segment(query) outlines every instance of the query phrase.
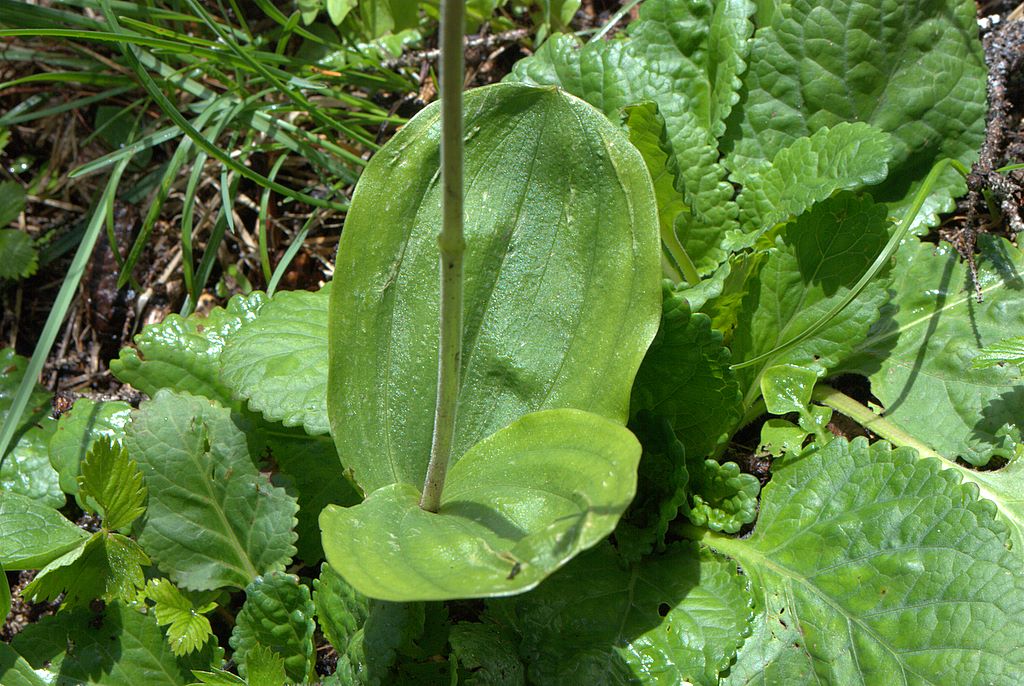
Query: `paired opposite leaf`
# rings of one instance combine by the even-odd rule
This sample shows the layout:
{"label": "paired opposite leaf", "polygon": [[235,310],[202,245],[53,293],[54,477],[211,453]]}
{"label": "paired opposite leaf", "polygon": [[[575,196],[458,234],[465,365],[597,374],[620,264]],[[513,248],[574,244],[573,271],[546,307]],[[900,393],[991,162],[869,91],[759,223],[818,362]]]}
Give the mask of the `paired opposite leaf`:
{"label": "paired opposite leaf", "polygon": [[[634,374],[657,328],[659,296],[658,223],[653,191],[643,160],[618,129],[588,105],[556,89],[500,84],[465,93],[466,272],[462,374],[453,457],[455,463],[475,444],[530,411],[564,407],[583,409],[624,423]],[[441,223],[439,169],[439,109],[431,106],[415,118],[370,161],[356,191],[339,247],[337,273],[346,275],[332,286],[328,408],[339,455],[366,493],[395,482],[421,489],[431,445],[437,376],[439,270],[436,237]]]}
{"label": "paired opposite leaf", "polygon": [[606,419],[576,410],[550,410],[527,415],[473,447],[449,472],[438,514],[419,509],[419,490],[401,483],[374,491],[362,505],[347,509],[330,506],[320,515],[328,562],[357,590],[367,596],[395,601],[427,600],[507,595],[530,589],[580,551],[593,546],[609,534],[634,495],[640,446],[628,430]]}

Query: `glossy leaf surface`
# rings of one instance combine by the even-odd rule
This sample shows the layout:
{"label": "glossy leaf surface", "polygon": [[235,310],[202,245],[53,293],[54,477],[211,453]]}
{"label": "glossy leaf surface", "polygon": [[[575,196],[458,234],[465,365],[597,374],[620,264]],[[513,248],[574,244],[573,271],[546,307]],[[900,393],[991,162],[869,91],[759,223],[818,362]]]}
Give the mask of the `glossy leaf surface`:
{"label": "glossy leaf surface", "polygon": [[88,398],[79,398],[71,409],[59,418],[55,432],[49,442],[50,462],[59,475],[61,488],[68,494],[77,494],[80,464],[96,440],[103,437],[119,440],[123,438],[132,408],[129,404],[121,401],[94,401]]}
{"label": "glossy leaf surface", "polygon": [[327,507],[321,516],[327,560],[355,589],[367,596],[395,601],[426,600],[506,595],[530,589],[580,551],[590,547],[609,534],[634,495],[640,446],[629,431],[606,419],[576,410],[550,410],[529,414],[475,446],[449,471],[439,513],[429,513],[419,508],[419,490],[404,484],[395,484],[371,493],[363,504],[350,508]]}
{"label": "glossy leaf surface", "polygon": [[6,570],[39,569],[66,552],[81,545],[88,534],[61,515],[57,510],[20,494],[0,490],[0,563]]}
{"label": "glossy leaf surface", "polygon": [[[660,295],[658,225],[654,195],[643,160],[618,129],[587,104],[556,89],[500,84],[466,93],[466,272],[462,371],[453,459],[456,463],[470,447],[526,413],[547,408],[569,407],[591,411],[624,423],[633,376],[657,327]],[[331,297],[328,410],[340,457],[367,493],[395,482],[421,489],[430,450],[436,392],[439,270],[436,237],[440,226],[439,109],[431,106],[415,118],[372,159],[360,180],[342,236]]]}

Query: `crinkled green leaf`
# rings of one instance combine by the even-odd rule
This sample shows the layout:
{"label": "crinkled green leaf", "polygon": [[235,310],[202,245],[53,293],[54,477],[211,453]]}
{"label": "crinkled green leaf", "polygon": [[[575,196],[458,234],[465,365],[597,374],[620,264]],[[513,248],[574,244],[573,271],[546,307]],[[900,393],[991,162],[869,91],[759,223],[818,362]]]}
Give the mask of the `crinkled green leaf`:
{"label": "crinkled green leaf", "polygon": [[[65,497],[60,488],[58,474],[50,465],[47,449],[47,444],[54,431],[56,423],[50,416],[51,394],[36,383],[32,391],[11,444],[0,462],[0,490],[22,494],[42,504],[58,508],[64,505]],[[5,422],[15,394],[27,368],[28,359],[18,355],[10,348],[0,349],[0,422]]]}
{"label": "crinkled green leaf", "polygon": [[108,530],[118,530],[128,526],[145,512],[145,503],[147,491],[142,474],[135,461],[129,458],[127,450],[118,443],[112,443],[108,438],[95,442],[81,465],[82,474],[78,478],[83,501],[90,498],[99,505],[103,520],[103,526]]}
{"label": "crinkled green leaf", "polygon": [[[875,259],[887,241],[889,225],[885,206],[873,203],[870,197],[861,197],[844,192],[818,204],[785,228],[784,235],[776,239],[774,249],[752,280],[740,312],[732,347],[733,357],[741,362],[771,351],[817,323],[830,309],[843,300]],[[887,298],[884,281],[877,277],[836,317],[823,328],[800,343],[740,372],[741,384],[746,390],[744,405],[749,406],[760,391],[756,378],[765,367],[786,363],[802,366],[821,374],[837,365],[867,336],[868,328],[879,318],[879,308]]]}
{"label": "crinkled green leaf", "polygon": [[809,683],[950,684],[1013,683],[1024,669],[1024,647],[1012,637],[1024,630],[1024,579],[1017,555],[1007,550],[1007,528],[994,518],[994,509],[932,459],[920,460],[911,449],[891,450],[887,444],[836,439],[820,450],[773,466],[773,478],[762,494],[760,515],[752,536],[745,540],[714,536],[707,539],[711,546],[737,559],[754,587],[758,629],[740,651],[731,683]]}
{"label": "crinkled green leaf", "polygon": [[[865,122],[893,135],[893,154],[889,177],[875,196],[886,203],[910,198],[926,171],[941,158],[953,157],[969,165],[982,140],[984,129],[986,71],[977,29],[974,3],[964,0],[925,0],[910,3],[893,0],[796,0],[777,4],[771,26],[759,28],[751,45],[743,96],[730,118],[724,146],[732,151],[726,163],[733,172],[748,173],[799,138],[844,122]],[[952,210],[952,198],[964,191],[964,180],[950,169],[938,186],[918,223],[932,226],[937,220],[936,212]]]}
{"label": "crinkled green leaf", "polygon": [[270,649],[284,660],[285,670],[291,682],[305,682],[313,676],[315,663],[313,639],[315,609],[308,589],[293,575],[277,572],[255,578],[246,588],[246,601],[238,615],[230,641],[241,676],[247,676],[248,652],[258,645]]}
{"label": "crinkled green leaf", "polygon": [[179,586],[197,591],[228,587],[243,588],[258,575],[282,569],[294,554],[296,501],[257,471],[249,455],[245,434],[234,424],[230,411],[205,398],[161,390],[152,400],[144,402],[133,418],[125,443],[142,470],[150,495],[139,541],[156,562]]}
{"label": "crinkled green leaf", "polygon": [[288,681],[283,657],[269,648],[257,643],[246,652],[247,682],[249,686],[284,686]]}
{"label": "crinkled green leaf", "polygon": [[33,275],[38,267],[38,254],[31,236],[21,230],[0,228],[0,279],[23,279]]}
{"label": "crinkled green leaf", "polygon": [[691,522],[698,526],[705,526],[714,531],[738,532],[743,525],[753,522],[757,515],[757,498],[760,488],[759,480],[751,474],[741,473],[738,465],[733,462],[720,463],[710,459],[704,461],[704,469],[693,478],[693,486],[692,505],[687,514]]}
{"label": "crinkled green leaf", "polygon": [[637,374],[631,399],[631,413],[644,410],[668,419],[689,457],[704,457],[711,453],[718,443],[727,438],[741,419],[741,395],[735,375],[729,367],[731,355],[722,342],[722,335],[711,328],[711,319],[704,314],[691,314],[685,291],[676,292],[665,286],[661,326]]}
{"label": "crinkled green leaf", "polygon": [[[48,686],[47,682],[37,673],[32,669],[31,665],[6,643],[0,643],[0,682],[6,686]],[[3,583],[6,585],[6,578]]]}
{"label": "crinkled green leaf", "polygon": [[327,318],[329,287],[314,293],[304,291],[280,292],[262,306],[257,316],[245,322],[228,340],[220,357],[223,383],[230,388],[235,397],[246,400],[250,409],[260,412],[268,421],[278,421],[289,427],[302,426],[311,434],[327,434],[329,430],[327,414]]}
{"label": "crinkled green leaf", "polygon": [[966,266],[951,248],[909,241],[896,254],[892,281],[899,287],[866,340],[858,347],[856,358],[843,367],[870,377],[872,394],[882,402],[886,418],[951,460],[960,457],[975,465],[985,465],[993,455],[1013,456],[1015,447],[1012,428],[1024,428],[1024,371],[1013,365],[975,370],[971,364],[985,346],[1024,333],[1024,254],[1007,241],[982,234],[979,238],[978,280],[985,301],[977,304]]}
{"label": "crinkled green leaf", "polygon": [[1018,556],[1024,555],[1024,460],[1019,453],[1010,463],[997,470],[976,471],[954,462],[944,461],[944,466],[957,472],[965,482],[970,482],[979,488],[979,495],[995,504],[997,511],[1002,519],[1009,527],[1013,549]]}
{"label": "crinkled green leaf", "polygon": [[327,507],[320,518],[327,561],[355,588],[366,596],[394,601],[431,600],[504,595],[527,591],[582,550],[591,547],[610,533],[635,493],[640,446],[628,430],[605,418],[577,410],[561,409],[531,413],[477,444],[449,470],[438,514],[419,508],[420,491],[401,482],[375,491],[362,504],[349,508]]}
{"label": "crinkled green leaf", "polygon": [[63,604],[69,607],[83,605],[94,599],[112,600],[116,598],[129,602],[135,599],[139,590],[145,586],[143,567],[150,564],[149,558],[136,542],[120,534],[101,531],[94,534],[84,543],[46,565],[23,591],[24,596],[36,602],[55,599],[64,592]]}
{"label": "crinkled green leaf", "polygon": [[1019,367],[1024,365],[1024,336],[1013,337],[985,346],[972,361],[972,367],[977,368],[987,368],[998,365],[1008,364],[1015,364]]}
{"label": "crinkled green leaf", "polygon": [[173,653],[179,656],[199,650],[213,634],[210,623],[203,613],[211,611],[216,607],[213,603],[203,608],[197,608],[167,579],[151,579],[145,587],[145,596],[154,603],[153,609],[158,625],[167,626],[167,639]]}
{"label": "crinkled green leaf", "polygon": [[744,579],[737,574],[735,565],[685,542],[671,545],[665,553],[624,567],[609,546],[602,546],[578,558],[531,593],[504,601],[490,601],[498,616],[509,618],[521,637],[520,653],[528,665],[529,683],[565,686],[635,683],[675,685],[686,681],[696,684],[716,684],[718,674],[724,670],[750,630],[751,600]]}
{"label": "crinkled green leaf", "polygon": [[367,599],[359,594],[343,580],[344,579],[325,562],[321,567],[321,574],[313,583],[313,599],[319,625],[324,635],[339,654],[345,654],[352,636],[363,626],[369,612]]}
{"label": "crinkled green leaf", "polygon": [[[497,84],[466,93],[466,229],[464,330],[461,386],[452,457],[453,466],[477,443],[526,413],[542,409],[572,407],[625,422],[633,376],[657,328],[659,308],[659,252],[655,198],[643,160],[620,130],[585,103],[557,89]],[[439,108],[431,106],[418,115],[370,161],[355,192],[339,247],[336,280],[331,295],[328,409],[338,453],[366,494],[394,482],[421,489],[432,442],[437,376],[439,262],[436,237],[441,223],[439,168]]]}
{"label": "crinkled green leaf", "polygon": [[220,664],[222,652],[211,643],[203,651],[180,657],[174,657],[153,615],[145,615],[118,602],[113,602],[97,613],[85,608],[66,610],[29,625],[13,639],[12,646],[36,669],[46,668],[54,677],[53,686],[182,686],[193,682],[191,669],[209,669],[212,664]]}
{"label": "crinkled green leaf", "polygon": [[744,186],[737,199],[742,229],[753,235],[801,214],[817,202],[826,199],[838,190],[853,190],[878,183],[886,179],[891,152],[890,135],[864,122],[844,123],[819,129],[811,135],[798,138],[777,152],[769,164],[749,168],[741,167],[732,179]]}
{"label": "crinkled green leaf", "polygon": [[295,543],[298,556],[307,563],[314,565],[324,558],[318,519],[320,512],[328,505],[350,506],[361,502],[362,496],[345,476],[339,463],[334,443],[329,436],[310,436],[302,429],[284,429],[278,425],[261,427],[269,454],[279,471],[273,476],[273,483],[293,490],[299,506],[295,531],[299,535]]}
{"label": "crinkled green leaf", "polygon": [[35,569],[40,568],[72,549],[82,545],[88,534],[61,515],[57,510],[20,494],[0,490],[0,563],[6,570]]}
{"label": "crinkled green leaf", "polygon": [[80,464],[96,440],[103,437],[119,441],[123,439],[132,409],[129,404],[121,401],[103,401],[97,402],[87,398],[79,398],[70,410],[59,418],[55,432],[48,443],[50,462],[59,475],[61,488],[65,493],[77,495]]}
{"label": "crinkled green leaf", "polygon": [[817,374],[812,370],[794,365],[778,365],[765,369],[760,380],[761,394],[765,401],[767,411],[778,416],[792,412],[803,413],[811,402],[811,395],[818,378]]}
{"label": "crinkled green leaf", "polygon": [[241,327],[244,322],[254,319],[267,299],[262,292],[255,292],[247,296],[234,296],[225,309],[217,307],[206,315],[193,314],[186,318],[173,314],[158,323],[147,326],[134,338],[137,349],[122,348],[118,359],[110,362],[110,369],[118,379],[151,396],[155,395],[158,389],[165,388],[205,396],[219,401],[226,406],[232,406],[233,399],[230,389],[221,381],[219,360],[227,339]]}
{"label": "crinkled green leaf", "polygon": [[449,638],[452,648],[453,662],[457,663],[460,675],[459,683],[464,683],[468,686],[525,686],[525,669],[517,653],[515,644],[506,633],[494,625],[464,622],[454,625],[451,629]]}

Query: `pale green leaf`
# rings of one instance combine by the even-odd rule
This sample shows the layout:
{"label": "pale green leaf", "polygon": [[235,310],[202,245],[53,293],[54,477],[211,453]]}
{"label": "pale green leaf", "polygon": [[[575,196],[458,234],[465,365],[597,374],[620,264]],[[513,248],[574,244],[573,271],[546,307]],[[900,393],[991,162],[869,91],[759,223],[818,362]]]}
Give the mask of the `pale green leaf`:
{"label": "pale green leaf", "polygon": [[143,403],[130,426],[125,443],[142,470],[150,495],[139,541],[157,563],[178,585],[195,591],[228,587],[244,588],[257,575],[283,569],[294,553],[295,500],[257,471],[249,455],[245,433],[233,422],[231,412],[207,398],[161,391],[151,400]]}
{"label": "pale green leaf", "polygon": [[47,682],[37,673],[32,669],[31,665],[6,643],[0,643],[0,682],[6,686],[48,686]]}
{"label": "pale green leaf", "polygon": [[209,671],[199,670],[192,670],[193,676],[200,680],[188,686],[201,686],[205,685],[216,686],[247,686],[247,681],[236,675],[221,669],[214,669]]}
{"label": "pale green leaf", "polygon": [[278,572],[255,578],[246,588],[246,601],[237,617],[230,643],[235,652],[234,658],[239,666],[239,672],[243,677],[248,674],[249,652],[257,646],[267,647],[284,660],[284,667],[290,682],[304,682],[312,677],[315,664],[313,639],[315,609],[308,590],[295,576]]}
{"label": "pale green leaf", "polygon": [[48,443],[50,462],[59,475],[61,488],[67,494],[78,494],[78,476],[80,472],[80,464],[95,441],[102,437],[119,441],[123,439],[132,409],[127,403],[120,401],[103,401],[97,402],[87,398],[79,398],[70,409],[59,418],[55,432]]}
{"label": "pale green leaf", "polygon": [[864,122],[850,123],[843,122],[831,127],[823,127],[811,135],[798,138],[786,147],[779,150],[769,164],[752,169],[740,168],[732,179],[744,186],[737,199],[742,229],[755,235],[804,212],[815,203],[829,197],[838,190],[854,190],[881,182],[886,178],[891,151],[890,135]]}
{"label": "pale green leaf", "polygon": [[179,656],[199,650],[207,641],[212,634],[210,622],[171,582],[165,579],[151,579],[145,587],[145,596],[154,603],[153,609],[158,625],[167,626],[167,639],[173,653]]}
{"label": "pale green leaf", "polygon": [[38,253],[31,237],[22,230],[0,228],[0,279],[23,279],[33,275],[38,267]]}
{"label": "pale green leaf", "polygon": [[804,413],[811,401],[811,395],[819,376],[812,370],[794,365],[777,365],[764,370],[760,380],[761,393],[765,401],[767,411],[778,416],[792,412]]}
{"label": "pale green leaf", "polygon": [[246,654],[247,680],[248,686],[284,686],[288,681],[283,657],[269,648],[257,643]]}
{"label": "pale green leaf", "polygon": [[110,369],[118,379],[151,396],[162,388],[187,392],[217,400],[226,406],[231,406],[233,401],[230,390],[220,379],[219,359],[227,340],[244,322],[254,318],[267,299],[263,293],[255,292],[247,296],[235,296],[229,302],[226,309],[215,308],[205,316],[194,314],[186,318],[173,314],[158,323],[147,326],[134,339],[137,349],[122,348],[118,359],[110,362]]}
{"label": "pale green leaf", "polygon": [[329,430],[327,414],[327,319],[329,287],[314,293],[303,291],[280,292],[262,307],[255,319],[244,322],[239,330],[230,337],[221,355],[222,380],[237,398],[246,400],[250,409],[261,413],[267,420],[282,422],[286,427],[302,426],[311,434],[327,434]]}
{"label": "pale green leaf", "polygon": [[893,279],[900,287],[878,321],[845,368],[870,377],[872,394],[882,402],[886,418],[949,459],[961,458],[974,465],[985,465],[993,455],[1013,456],[1018,439],[1012,437],[1024,427],[1024,371],[1014,365],[977,369],[971,365],[985,347],[1009,337],[1024,335],[1024,254],[1007,241],[983,234],[979,237],[978,284],[985,301],[978,303],[965,265],[951,247],[907,241],[894,258]]}
{"label": "pale green leaf", "polygon": [[371,493],[363,504],[350,508],[327,507],[321,516],[327,560],[360,594],[388,600],[428,600],[506,595],[530,589],[579,552],[594,545],[609,534],[634,495],[640,447],[633,435],[613,422],[593,414],[568,409],[543,411],[527,415],[473,447],[449,472],[438,514],[419,509],[420,491],[406,484],[395,484]]}
{"label": "pale green leaf", "polygon": [[757,515],[757,498],[760,488],[759,480],[751,474],[741,473],[738,465],[733,462],[720,463],[714,460],[709,459],[704,461],[704,469],[691,476],[692,504],[687,515],[693,524],[707,527],[713,531],[738,532],[743,525],[753,522]]}
{"label": "pale green leaf", "polygon": [[[964,0],[925,0],[910,3],[893,0],[797,0],[777,4],[770,26],[759,28],[752,43],[741,103],[733,110],[723,147],[732,151],[726,162],[733,172],[748,173],[799,138],[844,122],[864,122],[892,134],[893,154],[889,177],[875,196],[881,201],[902,203],[913,194],[925,171],[942,158],[951,157],[970,165],[982,140],[984,129],[986,71],[978,34],[975,3]],[[952,210],[952,198],[964,191],[963,179],[950,169],[935,190],[919,224],[936,224],[936,212]]]}
{"label": "pale green leaf", "polygon": [[805,441],[809,432],[787,420],[773,418],[768,420],[762,425],[760,435],[760,449],[767,451],[775,457],[779,457],[788,452],[799,452]]}
{"label": "pale green leaf", "polygon": [[1024,365],[1024,336],[1018,336],[991,344],[982,349],[972,361],[972,368],[986,368],[1007,363],[1015,364],[1019,367]]}
{"label": "pale green leaf", "polygon": [[[784,234],[776,239],[773,250],[757,273],[749,278],[749,289],[743,301],[732,346],[734,358],[743,361],[771,351],[816,324],[837,304],[843,300],[875,259],[887,241],[889,225],[885,207],[872,202],[871,198],[844,192],[818,204],[786,227]],[[877,277],[836,317],[809,338],[753,366],[739,371],[742,387],[746,389],[744,404],[748,408],[761,391],[757,379],[763,369],[776,364],[795,364],[822,374],[838,365],[867,335],[869,327],[879,318],[879,308],[887,298],[885,283]]]}
{"label": "pale green leaf", "polygon": [[737,574],[735,565],[685,542],[671,545],[666,552],[629,566],[622,565],[609,546],[602,546],[578,558],[531,593],[505,601],[491,601],[499,616],[509,618],[521,637],[520,655],[527,661],[529,682],[536,685],[593,686],[638,683],[668,686],[688,682],[695,684],[716,684],[718,674],[725,669],[749,630],[751,618],[750,598],[744,579]]}
{"label": "pale green leaf", "polygon": [[453,662],[457,663],[460,675],[459,683],[464,683],[468,686],[525,686],[525,670],[516,650],[516,645],[505,632],[493,625],[466,622],[454,625],[450,630],[449,639],[452,649]]}
{"label": "pale green leaf", "polygon": [[6,491],[0,491],[0,562],[6,570],[39,569],[70,550],[83,544],[88,534],[61,515],[58,511],[23,495]]}
{"label": "pale green leaf", "polygon": [[53,686],[183,686],[193,682],[192,669],[209,669],[212,664],[220,664],[221,651],[211,644],[201,652],[181,657],[174,657],[154,617],[145,615],[118,602],[112,602],[97,614],[85,608],[61,612],[28,626],[13,639],[12,645],[34,669],[42,669],[45,664],[54,676]]}
{"label": "pale green leaf", "polygon": [[358,0],[326,0],[326,8],[331,22],[336,25],[340,25],[351,10],[358,4]]}
{"label": "pale green leaf", "polygon": [[101,439],[93,445],[81,466],[82,474],[78,478],[83,501],[90,498],[99,506],[103,519],[103,526],[108,530],[118,530],[128,526],[145,512],[146,488],[143,482],[143,477],[135,461],[130,459],[124,447],[107,439]]}
{"label": "pale green leaf", "polygon": [[43,600],[55,600],[61,593],[65,594],[63,604],[69,607],[83,605],[94,599],[112,600],[118,598],[127,602],[135,600],[139,590],[145,586],[143,567],[149,565],[150,559],[134,540],[119,534],[101,531],[94,534],[80,546],[57,558],[43,568],[24,590],[24,596],[36,602]]}
{"label": "pale green leaf", "polygon": [[891,450],[887,444],[835,439],[822,449],[773,465],[773,478],[762,495],[760,516],[752,536],[744,540],[709,535],[707,543],[737,560],[753,585],[758,628],[739,653],[734,674],[726,683],[808,683],[951,684],[1014,683],[1024,668],[1024,646],[1012,638],[1024,631],[1024,580],[1018,556],[1007,550],[1007,528],[994,519],[992,505],[975,499],[974,490],[960,485],[955,475],[942,471],[937,459],[920,460],[911,449]]}
{"label": "pale green leaf", "polygon": [[[659,251],[655,198],[643,160],[621,132],[587,104],[556,89],[497,84],[466,93],[466,272],[462,377],[452,461],[455,465],[472,446],[527,412],[571,406],[625,422],[632,379],[657,326],[659,310]],[[432,105],[411,121],[370,161],[355,192],[340,244],[331,298],[328,408],[338,453],[366,493],[394,483],[422,488],[432,437],[437,374],[439,264],[436,237],[440,226],[439,109]]]}

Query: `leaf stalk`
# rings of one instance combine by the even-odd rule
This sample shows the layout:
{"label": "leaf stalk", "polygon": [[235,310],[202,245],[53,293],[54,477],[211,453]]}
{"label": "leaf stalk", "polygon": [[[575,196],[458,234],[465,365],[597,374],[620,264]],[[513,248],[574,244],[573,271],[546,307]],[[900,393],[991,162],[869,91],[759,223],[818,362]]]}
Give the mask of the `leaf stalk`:
{"label": "leaf stalk", "polygon": [[442,0],[440,34],[441,45],[440,70],[441,126],[442,228],[438,238],[440,253],[440,329],[437,395],[431,453],[420,503],[422,510],[438,512],[450,457],[456,419],[462,351],[463,309],[463,257],[465,252],[463,199],[463,108],[462,95],[464,66],[463,43],[465,6],[462,0]]}

